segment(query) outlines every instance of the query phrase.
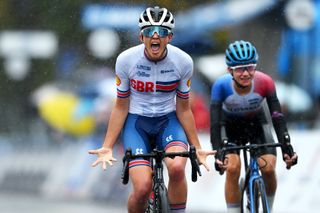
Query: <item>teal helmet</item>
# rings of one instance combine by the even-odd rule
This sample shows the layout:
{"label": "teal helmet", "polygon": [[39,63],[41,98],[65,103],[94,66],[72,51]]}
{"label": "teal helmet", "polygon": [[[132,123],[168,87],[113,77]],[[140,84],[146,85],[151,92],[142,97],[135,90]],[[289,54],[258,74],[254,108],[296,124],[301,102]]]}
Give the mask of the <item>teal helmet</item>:
{"label": "teal helmet", "polygon": [[230,67],[241,65],[252,64],[256,64],[258,60],[258,54],[255,47],[249,42],[247,41],[239,40],[241,41],[236,41],[230,44],[226,50],[226,64]]}

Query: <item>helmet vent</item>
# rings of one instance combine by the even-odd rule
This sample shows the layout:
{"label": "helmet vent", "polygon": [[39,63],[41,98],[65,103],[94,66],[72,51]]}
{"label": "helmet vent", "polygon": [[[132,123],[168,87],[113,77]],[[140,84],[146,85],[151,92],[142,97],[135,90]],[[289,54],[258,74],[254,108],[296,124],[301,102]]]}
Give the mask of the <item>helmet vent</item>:
{"label": "helmet vent", "polygon": [[226,62],[228,66],[234,66],[248,64],[256,64],[258,60],[258,54],[254,46],[249,42],[241,40],[242,41],[234,41],[236,42],[230,44],[226,51]]}

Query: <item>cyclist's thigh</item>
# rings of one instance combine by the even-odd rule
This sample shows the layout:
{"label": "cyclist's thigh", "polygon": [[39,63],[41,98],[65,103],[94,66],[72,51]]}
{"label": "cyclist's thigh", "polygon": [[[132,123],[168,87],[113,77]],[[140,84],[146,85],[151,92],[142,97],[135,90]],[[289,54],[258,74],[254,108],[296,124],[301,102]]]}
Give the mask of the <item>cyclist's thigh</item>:
{"label": "cyclist's thigh", "polygon": [[129,113],[124,126],[122,134],[123,144],[125,150],[131,147],[133,155],[134,154],[145,154],[149,152],[150,151],[150,147],[147,134],[141,130],[139,126],[138,127],[137,122],[140,116],[133,114]]}
{"label": "cyclist's thigh", "polygon": [[[271,130],[271,126],[268,124],[262,124],[261,127],[261,132],[257,131],[256,138],[257,136],[257,142],[258,144],[271,143],[275,143],[275,141],[272,134]],[[264,147],[259,150],[259,156],[264,155],[272,155],[276,156],[277,155],[276,148],[274,147]]]}
{"label": "cyclist's thigh", "polygon": [[263,154],[265,155],[261,155],[258,159],[258,163],[260,167],[260,169],[262,172],[262,173],[266,172],[270,172],[275,170],[276,164],[277,159],[275,155],[271,154]]}
{"label": "cyclist's thigh", "polygon": [[151,191],[152,183],[152,172],[151,167],[143,166],[138,166],[130,168],[129,173],[133,187],[134,191],[141,191],[141,190],[146,192]]}
{"label": "cyclist's thigh", "polygon": [[227,154],[225,159],[225,163],[227,166],[227,172],[231,172],[231,173],[236,175],[240,175],[241,167],[241,160],[239,154],[235,153],[231,153]]}
{"label": "cyclist's thigh", "polygon": [[[132,150],[132,154],[134,155],[139,154],[144,154],[149,153],[150,149],[150,147],[147,135],[142,131],[139,129],[139,125],[137,125],[137,121],[140,117],[138,115],[128,114],[123,130],[123,142],[124,148],[125,150],[129,148],[133,149]],[[150,161],[146,159],[138,158],[140,159],[135,159],[130,161],[129,164],[130,173],[132,172],[130,171],[135,171],[134,167],[149,167],[150,170]],[[144,168],[147,169],[149,168]]]}
{"label": "cyclist's thigh", "polygon": [[165,122],[161,128],[161,130],[157,138],[157,145],[164,149],[164,150],[177,151],[184,151],[188,149],[188,143],[187,138],[185,132],[180,123],[174,111],[170,113],[166,116],[167,122]]}

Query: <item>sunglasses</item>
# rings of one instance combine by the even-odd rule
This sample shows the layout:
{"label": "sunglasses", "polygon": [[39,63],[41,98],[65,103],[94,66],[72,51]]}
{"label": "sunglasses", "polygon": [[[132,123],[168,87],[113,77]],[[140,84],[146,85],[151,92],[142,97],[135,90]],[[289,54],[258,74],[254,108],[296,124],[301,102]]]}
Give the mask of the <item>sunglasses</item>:
{"label": "sunglasses", "polygon": [[171,30],[168,29],[160,26],[151,26],[146,28],[141,31],[141,34],[146,37],[151,37],[155,34],[153,33],[157,33],[160,38],[163,38],[167,36],[172,33]]}
{"label": "sunglasses", "polygon": [[252,73],[256,70],[256,64],[249,64],[247,65],[242,65],[231,67],[230,67],[235,73],[240,74],[245,73],[243,72],[247,71],[251,74]]}

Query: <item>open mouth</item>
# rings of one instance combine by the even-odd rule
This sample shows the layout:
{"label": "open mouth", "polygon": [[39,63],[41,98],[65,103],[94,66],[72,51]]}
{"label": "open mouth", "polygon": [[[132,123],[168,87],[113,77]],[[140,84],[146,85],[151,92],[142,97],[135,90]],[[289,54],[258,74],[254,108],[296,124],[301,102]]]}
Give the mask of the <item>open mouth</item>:
{"label": "open mouth", "polygon": [[154,51],[158,51],[160,48],[160,44],[158,43],[152,43],[151,45],[151,49]]}
{"label": "open mouth", "polygon": [[249,78],[244,78],[240,79],[242,83],[248,83],[252,80]]}

